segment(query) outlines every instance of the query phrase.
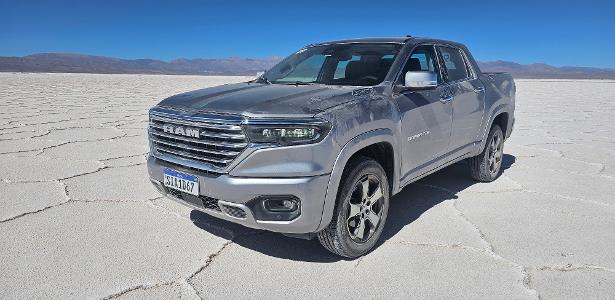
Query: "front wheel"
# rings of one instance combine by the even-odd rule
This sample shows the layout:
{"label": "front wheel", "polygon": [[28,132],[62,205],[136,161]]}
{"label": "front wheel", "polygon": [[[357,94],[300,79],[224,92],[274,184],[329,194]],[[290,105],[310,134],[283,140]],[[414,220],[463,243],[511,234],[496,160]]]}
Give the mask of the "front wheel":
{"label": "front wheel", "polygon": [[478,155],[469,159],[470,172],[473,179],[483,182],[490,182],[496,179],[500,175],[501,170],[503,155],[504,139],[503,132],[500,126],[496,124],[492,126],[486,141],[485,147],[481,154]]}
{"label": "front wheel", "polygon": [[333,219],[327,228],[318,233],[318,238],[321,244],[328,250],[340,256],[352,258],[363,255],[373,248],[379,239],[388,215],[389,201],[389,193],[388,182],[385,171],[379,163],[369,158],[362,157],[352,161],[347,172],[344,172],[344,179],[339,191]]}

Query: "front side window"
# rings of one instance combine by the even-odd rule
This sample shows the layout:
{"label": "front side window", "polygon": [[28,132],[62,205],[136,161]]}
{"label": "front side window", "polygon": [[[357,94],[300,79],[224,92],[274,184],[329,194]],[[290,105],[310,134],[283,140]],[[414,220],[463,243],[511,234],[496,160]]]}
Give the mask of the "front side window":
{"label": "front side window", "polygon": [[437,47],[440,52],[443,60],[444,66],[446,70],[448,81],[454,81],[467,79],[469,77],[465,63],[463,57],[459,49],[448,47]]}
{"label": "front side window", "polygon": [[315,46],[303,49],[286,58],[264,74],[266,79],[275,84],[315,84],[361,86],[370,86],[379,84],[383,81],[402,45],[398,44],[376,43],[359,43],[355,44],[339,44]]}
{"label": "front side window", "polygon": [[438,77],[438,83],[442,83],[438,66],[436,53],[433,46],[429,46],[419,46],[415,48],[405,64],[401,74],[400,79],[403,82],[406,72],[411,71],[420,71],[436,73]]}

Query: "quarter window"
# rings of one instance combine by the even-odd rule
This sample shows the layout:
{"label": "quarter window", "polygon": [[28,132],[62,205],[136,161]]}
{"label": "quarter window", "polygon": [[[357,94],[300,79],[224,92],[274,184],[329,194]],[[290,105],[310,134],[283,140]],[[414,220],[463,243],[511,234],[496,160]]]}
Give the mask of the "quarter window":
{"label": "quarter window", "polygon": [[464,59],[459,50],[455,48],[445,47],[438,47],[442,57],[445,69],[447,73],[448,81],[454,81],[467,79],[469,77],[468,73],[467,68],[464,62]]}
{"label": "quarter window", "polygon": [[463,55],[464,59],[464,63],[465,63],[468,74],[470,78],[475,78],[476,75],[470,62],[467,54],[464,50],[460,50]]}

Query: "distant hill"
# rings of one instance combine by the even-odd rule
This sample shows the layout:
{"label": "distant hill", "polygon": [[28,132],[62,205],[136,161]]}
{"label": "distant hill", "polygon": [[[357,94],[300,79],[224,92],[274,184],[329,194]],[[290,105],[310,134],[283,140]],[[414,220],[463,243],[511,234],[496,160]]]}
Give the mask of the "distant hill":
{"label": "distant hill", "polygon": [[131,60],[109,57],[62,53],[42,53],[19,57],[0,57],[0,72],[26,72],[79,73],[126,74],[187,74],[210,75],[252,75],[269,68],[279,61],[280,57],[274,57],[258,59],[238,58],[210,59],[178,59],[170,61],[165,61],[149,59],[139,59]]}
{"label": "distant hill", "polygon": [[[214,75],[252,75],[269,68],[279,61],[281,57],[258,58],[254,59],[246,58],[198,59],[179,59],[167,61],[148,59],[136,59],[132,60],[109,57],[64,53],[43,53],[19,57],[0,57],[0,72],[39,72],[62,73],[92,73],[115,74],[171,74]],[[582,67],[556,67],[544,64],[534,64],[524,65],[512,62],[502,61],[495,61],[491,62],[478,62],[483,72],[509,72],[516,78],[537,78],[586,79],[615,79],[615,69],[606,69]]]}
{"label": "distant hill", "polygon": [[523,78],[566,79],[615,79],[615,69],[607,69],[584,67],[574,67],[568,66],[560,67],[556,67],[540,63],[524,65],[512,62],[502,61],[494,61],[492,62],[479,62],[479,66],[483,72],[506,72],[511,74],[516,78]]}

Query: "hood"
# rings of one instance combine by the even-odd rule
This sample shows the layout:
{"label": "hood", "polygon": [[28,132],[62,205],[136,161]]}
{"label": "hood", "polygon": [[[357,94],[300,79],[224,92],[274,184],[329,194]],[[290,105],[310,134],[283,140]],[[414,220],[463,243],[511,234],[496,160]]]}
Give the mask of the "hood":
{"label": "hood", "polygon": [[288,85],[253,83],[238,83],[197,90],[173,96],[162,101],[159,105],[166,107],[185,110],[218,113],[239,114],[247,116],[285,116],[308,115],[312,116],[331,107],[353,100],[356,94],[355,90],[366,90],[366,88],[332,86],[316,85]]}

